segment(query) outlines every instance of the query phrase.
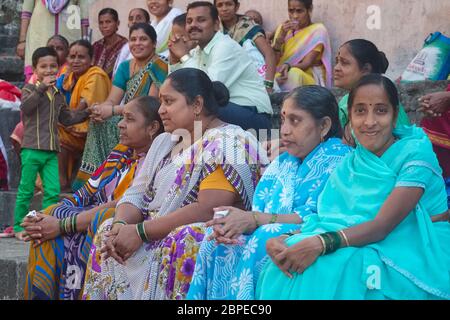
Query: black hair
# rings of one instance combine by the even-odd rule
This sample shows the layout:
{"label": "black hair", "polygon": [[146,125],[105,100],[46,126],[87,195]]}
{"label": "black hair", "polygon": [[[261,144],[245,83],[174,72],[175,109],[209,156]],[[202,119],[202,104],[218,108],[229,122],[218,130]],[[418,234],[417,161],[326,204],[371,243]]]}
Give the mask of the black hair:
{"label": "black hair", "polygon": [[47,46],[49,42],[56,39],[62,42],[67,49],[69,48],[69,44],[68,40],[63,36],[58,34],[56,35],[54,35],[48,39],[47,44]]}
{"label": "black hair", "polygon": [[84,48],[88,49],[88,54],[92,60],[94,54],[94,50],[93,47],[89,41],[82,39],[83,40],[78,40],[74,42],[69,46],[69,50],[76,45],[86,47]]}
{"label": "black hair", "polygon": [[208,7],[210,11],[210,14],[214,22],[215,21],[219,21],[219,14],[217,8],[213,5],[215,4],[205,1],[196,1],[189,4],[188,4],[186,12],[187,12],[191,9],[201,7]]}
{"label": "black hair", "polygon": [[139,111],[144,117],[146,126],[150,125],[153,121],[157,121],[159,125],[158,135],[164,131],[163,123],[158,112],[159,111],[160,103],[159,99],[149,96],[141,96],[132,100],[132,103],[138,107]]}
{"label": "black hair", "polygon": [[181,27],[185,27],[186,23],[186,20],[187,14],[185,13],[180,15],[176,17],[175,17],[172,23],[174,24],[172,25],[176,25]]}
{"label": "black hair", "polygon": [[348,100],[348,106],[347,104],[349,114],[351,113],[351,109],[357,92],[361,87],[369,85],[377,85],[382,86],[388,97],[390,103],[394,109],[394,114],[398,114],[400,101],[399,100],[398,91],[394,83],[388,78],[380,74],[369,74],[362,77],[355,85],[350,92]]}
{"label": "black hair", "polygon": [[[298,1],[302,3],[307,10],[310,10],[311,9],[313,5],[313,1],[311,0],[294,0],[296,1]],[[289,4],[289,1],[293,1],[293,0],[288,0],[288,2]]]}
{"label": "black hair", "polygon": [[207,74],[202,70],[194,68],[182,68],[170,74],[167,79],[170,79],[171,86],[178,92],[184,95],[188,104],[194,103],[195,98],[199,96],[203,98],[206,111],[206,115],[217,115],[219,108],[227,105],[230,98],[229,91],[223,83],[216,81],[211,81]]}
{"label": "black hair", "polygon": [[357,61],[360,69],[363,69],[366,64],[369,64],[371,67],[370,73],[374,73],[381,74],[385,73],[390,63],[383,52],[379,51],[375,44],[367,40],[363,39],[354,39],[345,43],[344,45],[348,45],[349,50],[352,55]]}
{"label": "black hair", "polygon": [[298,108],[307,112],[317,121],[319,121],[326,117],[331,118],[331,127],[324,139],[326,140],[333,137],[341,138],[343,130],[342,129],[339,118],[339,108],[335,97],[329,89],[316,85],[309,85],[296,88],[290,94],[285,97],[285,100],[292,99]]}
{"label": "black hair", "polygon": [[[236,6],[237,5],[239,4],[239,0],[233,0]],[[216,7],[216,2],[218,1],[214,0],[214,4]]]}
{"label": "black hair", "polygon": [[149,23],[150,21],[150,15],[148,11],[146,9],[142,8],[135,8],[131,9],[129,13],[130,13],[135,10],[140,10],[144,15],[146,22]]}
{"label": "black hair", "polygon": [[150,24],[146,23],[138,23],[130,27],[129,34],[130,37],[132,33],[137,30],[143,30],[146,35],[152,40],[152,42],[156,44],[157,40],[157,34],[155,30]]}
{"label": "black hair", "polygon": [[32,65],[35,69],[36,68],[40,58],[46,57],[47,56],[51,56],[55,57],[59,66],[58,56],[56,51],[51,47],[40,47],[33,52],[32,59]]}
{"label": "black hair", "polygon": [[99,18],[104,15],[109,14],[112,16],[114,21],[117,22],[119,21],[119,17],[118,13],[115,9],[111,8],[104,8],[99,12],[98,17]]}

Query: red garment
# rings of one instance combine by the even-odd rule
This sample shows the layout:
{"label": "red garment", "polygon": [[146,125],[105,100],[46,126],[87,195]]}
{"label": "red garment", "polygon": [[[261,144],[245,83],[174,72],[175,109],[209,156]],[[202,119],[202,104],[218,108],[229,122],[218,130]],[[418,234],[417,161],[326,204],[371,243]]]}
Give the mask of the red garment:
{"label": "red garment", "polygon": [[[426,118],[421,121],[421,126],[427,134],[432,142],[434,150],[438,158],[440,164],[444,172],[443,173],[444,177],[450,177],[450,111],[448,111],[440,117],[432,118]],[[447,89],[450,93],[450,84]]]}
{"label": "red garment", "polygon": [[16,105],[19,106],[20,104],[21,94],[21,90],[15,86],[6,81],[0,80],[0,105],[3,107],[12,107]]}

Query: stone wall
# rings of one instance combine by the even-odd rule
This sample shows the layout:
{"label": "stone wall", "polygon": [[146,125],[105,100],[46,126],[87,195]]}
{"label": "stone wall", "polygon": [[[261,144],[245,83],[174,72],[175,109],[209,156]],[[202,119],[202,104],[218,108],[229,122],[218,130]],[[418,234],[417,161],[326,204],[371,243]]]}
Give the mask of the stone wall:
{"label": "stone wall", "polygon": [[[449,20],[450,0],[313,0],[313,22],[323,22],[328,30],[331,38],[333,53],[333,58],[342,43],[353,38],[364,38],[374,42],[380,49],[385,52],[390,62],[387,75],[396,80],[402,73],[408,64],[422,47],[424,39],[431,33],[435,31],[440,31],[450,36],[450,25]],[[288,0],[240,0],[242,13],[249,9],[256,9],[261,12],[265,20],[264,27],[271,32],[281,22],[288,18],[287,7]],[[100,35],[97,26],[97,15],[101,8],[108,7],[116,8],[119,12],[122,23],[120,31],[123,35],[127,35],[127,16],[130,9],[136,7],[146,7],[146,0],[95,0],[90,13],[91,24],[93,29],[94,38],[98,39]],[[174,0],[174,6],[184,10],[187,4],[194,0]],[[374,20],[379,17],[379,25]]]}

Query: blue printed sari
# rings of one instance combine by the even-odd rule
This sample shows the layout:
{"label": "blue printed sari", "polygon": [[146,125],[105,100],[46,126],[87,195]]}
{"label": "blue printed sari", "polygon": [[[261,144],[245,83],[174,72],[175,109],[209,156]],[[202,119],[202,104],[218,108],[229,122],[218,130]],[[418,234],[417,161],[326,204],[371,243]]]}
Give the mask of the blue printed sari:
{"label": "blue printed sari", "polygon": [[[239,239],[241,245],[216,245],[214,241],[204,241],[200,248],[190,289],[187,298],[192,299],[244,299],[249,300],[254,299],[255,285],[262,267],[268,258],[265,248],[265,244],[267,240],[287,232],[294,232],[300,230],[300,225],[275,223],[261,226],[250,235],[242,235]],[[316,213],[317,200],[331,172],[350,150],[348,146],[343,145],[339,139],[331,138],[318,146],[303,160],[286,153],[279,156],[267,169],[257,186],[253,200],[252,210],[266,213],[289,214],[295,213],[303,218]],[[207,236],[212,232],[212,228],[207,229]]]}

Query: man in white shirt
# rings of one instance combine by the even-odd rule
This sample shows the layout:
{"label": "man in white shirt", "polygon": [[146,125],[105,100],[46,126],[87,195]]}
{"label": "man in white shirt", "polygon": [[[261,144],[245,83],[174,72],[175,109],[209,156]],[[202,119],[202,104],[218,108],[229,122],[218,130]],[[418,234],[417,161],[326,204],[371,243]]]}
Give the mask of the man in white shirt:
{"label": "man in white shirt", "polygon": [[[186,29],[191,41],[178,37],[173,37],[169,43],[170,59],[169,73],[181,68],[190,67],[200,69],[206,72],[212,81],[219,81],[225,84],[230,93],[230,104],[219,111],[219,118],[223,121],[241,126],[244,129],[271,129],[271,116],[273,112],[270,100],[262,80],[258,74],[256,66],[243,48],[228,36],[220,32],[220,24],[217,10],[213,4],[205,1],[197,1],[188,5],[187,10]],[[198,46],[192,48],[192,41]]]}

